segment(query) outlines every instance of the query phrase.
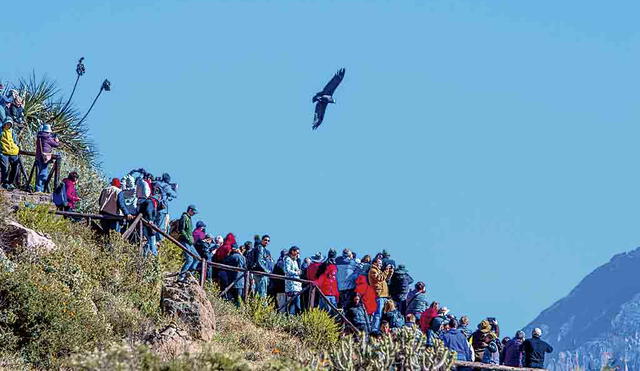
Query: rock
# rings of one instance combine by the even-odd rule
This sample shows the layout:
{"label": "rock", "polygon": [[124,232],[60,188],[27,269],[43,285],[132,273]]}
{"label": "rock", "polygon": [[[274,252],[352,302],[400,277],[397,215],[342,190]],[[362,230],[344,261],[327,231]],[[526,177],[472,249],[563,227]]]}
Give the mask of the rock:
{"label": "rock", "polygon": [[39,252],[49,252],[56,249],[55,243],[45,235],[25,227],[14,221],[6,221],[6,227],[2,234],[3,241],[5,245],[12,249],[20,247]]}
{"label": "rock", "polygon": [[172,323],[161,330],[156,330],[146,338],[145,342],[155,354],[160,354],[163,358],[170,359],[184,353],[191,353],[197,351],[199,347],[199,345],[195,343],[190,335],[186,330],[180,329],[177,325]]}
{"label": "rock", "polygon": [[189,275],[185,282],[179,282],[174,278],[169,278],[165,280],[162,290],[161,297],[161,307],[165,314],[179,318],[186,324],[189,335],[194,339],[207,341],[212,339],[215,332],[215,314],[212,306],[207,298],[204,290],[193,276]]}

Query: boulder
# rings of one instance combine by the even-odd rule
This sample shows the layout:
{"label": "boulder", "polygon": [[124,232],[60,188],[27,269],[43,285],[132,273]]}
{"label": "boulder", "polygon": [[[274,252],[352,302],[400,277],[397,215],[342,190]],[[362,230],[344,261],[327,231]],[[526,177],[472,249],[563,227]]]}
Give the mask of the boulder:
{"label": "boulder", "polygon": [[48,252],[53,251],[56,247],[55,243],[45,235],[23,226],[15,221],[7,221],[5,230],[2,232],[3,244],[11,249],[14,249],[20,247],[37,252]]}
{"label": "boulder", "polygon": [[173,278],[167,278],[164,282],[161,294],[161,308],[165,314],[179,318],[187,327],[187,331],[193,339],[209,341],[213,338],[215,331],[215,315],[214,310],[206,295],[205,291],[199,284],[197,280],[189,275],[185,282],[180,282]]}
{"label": "boulder", "polygon": [[181,354],[188,353],[193,353],[199,349],[199,345],[194,341],[190,334],[186,330],[179,328],[176,324],[172,323],[160,330],[157,330],[147,336],[145,341],[153,352],[160,355],[165,359],[171,359]]}

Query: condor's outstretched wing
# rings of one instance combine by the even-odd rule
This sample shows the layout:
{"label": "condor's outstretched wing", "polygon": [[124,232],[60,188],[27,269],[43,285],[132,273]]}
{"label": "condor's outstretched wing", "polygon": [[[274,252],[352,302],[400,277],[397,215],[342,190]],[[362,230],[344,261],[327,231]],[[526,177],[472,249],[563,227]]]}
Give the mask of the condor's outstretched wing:
{"label": "condor's outstretched wing", "polygon": [[325,113],[328,103],[322,101],[318,101],[316,104],[315,109],[314,119],[312,127],[313,130],[317,129],[321,124],[324,118]]}
{"label": "condor's outstretched wing", "polygon": [[329,82],[325,86],[322,91],[316,93],[312,101],[315,102],[320,96],[327,95],[332,96],[336,89],[340,84],[344,77],[346,69],[342,68],[337,71]]}

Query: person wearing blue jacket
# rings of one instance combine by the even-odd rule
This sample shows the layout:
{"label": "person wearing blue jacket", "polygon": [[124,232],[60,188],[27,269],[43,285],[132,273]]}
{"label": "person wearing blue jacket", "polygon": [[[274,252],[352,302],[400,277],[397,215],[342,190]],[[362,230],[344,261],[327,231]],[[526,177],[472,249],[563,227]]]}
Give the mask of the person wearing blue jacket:
{"label": "person wearing blue jacket", "polygon": [[429,304],[427,297],[426,288],[425,283],[421,281],[415,284],[415,289],[410,292],[409,293],[406,300],[406,314],[413,314],[418,322],[419,322],[422,313],[428,308]]}
{"label": "person wearing blue jacket", "polygon": [[[233,286],[229,291],[229,296],[238,307],[240,306],[241,299],[244,286],[244,279],[245,281],[244,272],[226,271],[226,279],[225,286],[227,286],[234,282]],[[223,260],[223,264],[240,268],[246,268],[246,259],[242,254],[244,245],[238,248],[236,244],[232,248],[231,253]]]}
{"label": "person wearing blue jacket", "polygon": [[361,302],[361,298],[359,294],[356,294],[353,298],[351,303],[346,312],[346,316],[349,321],[359,330],[366,333],[368,332],[368,317],[364,307]]}
{"label": "person wearing blue jacket", "polygon": [[[271,273],[273,268],[273,262],[267,247],[270,242],[270,235],[265,235],[260,239],[257,235],[254,242],[254,248],[252,253],[253,257],[252,262],[253,266],[249,269],[262,272]],[[256,294],[261,297],[267,297],[269,282],[269,277],[254,275],[255,289]]]}
{"label": "person wearing blue jacket", "polygon": [[353,258],[353,253],[348,249],[344,249],[342,255],[334,260],[337,268],[337,273],[336,277],[338,282],[338,286],[340,301],[339,306],[342,308],[346,308],[353,301],[354,290],[356,286],[356,279],[360,273],[359,265]]}
{"label": "person wearing blue jacket", "polygon": [[[178,197],[177,190],[177,184],[171,183],[171,176],[167,173],[163,173],[161,178],[156,178],[153,184],[156,191],[160,194],[161,204],[158,209],[157,216],[155,223],[162,230],[166,232],[168,231],[169,202]],[[162,236],[158,236],[160,241]]]}
{"label": "person wearing blue jacket", "polygon": [[[449,330],[441,334],[440,336],[444,343],[445,347],[457,352],[457,360],[462,361],[473,361],[473,354],[466,336],[458,328],[458,323],[456,319],[451,319],[449,322]],[[458,367],[457,371],[465,371],[472,370],[469,368],[464,368]]]}

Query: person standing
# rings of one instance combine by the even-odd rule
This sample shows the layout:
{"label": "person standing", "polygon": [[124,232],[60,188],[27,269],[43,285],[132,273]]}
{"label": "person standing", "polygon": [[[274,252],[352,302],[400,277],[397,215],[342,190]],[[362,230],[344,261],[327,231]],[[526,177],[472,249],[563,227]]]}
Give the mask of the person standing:
{"label": "person standing", "polygon": [[[457,320],[451,319],[448,323],[449,330],[440,335],[445,347],[446,347],[457,352],[457,360],[462,361],[473,361],[473,354],[469,343],[465,334],[459,330]],[[457,371],[467,371],[472,370],[469,368],[464,368],[458,367]]]}
{"label": "person standing", "polygon": [[194,246],[193,235],[192,217],[198,213],[197,208],[193,205],[189,205],[186,211],[183,213],[179,222],[180,233],[179,238],[179,242],[190,252],[194,255],[184,252],[184,263],[179,274],[179,281],[185,281],[187,272],[197,269],[198,260],[194,256],[199,256],[198,253]]}
{"label": "person standing", "polygon": [[[121,215],[119,211],[118,202],[118,197],[121,190],[121,181],[117,178],[113,178],[109,186],[105,187],[100,194],[98,202],[99,204],[99,213],[104,216],[109,217],[117,217]],[[101,219],[100,222],[103,229],[107,234],[112,230],[120,232],[120,219]]]}
{"label": "person standing", "polygon": [[515,338],[511,339],[506,345],[504,349],[504,365],[515,367],[522,367],[524,363],[523,360],[524,360],[522,346],[524,342],[525,338],[525,333],[522,331],[517,331]]}
{"label": "person standing", "polygon": [[[271,273],[270,255],[267,248],[270,242],[270,235],[263,235],[261,239],[254,241],[253,260],[252,259],[254,266],[250,269],[261,272]],[[257,295],[263,298],[267,297],[269,282],[269,277],[260,275],[254,275],[255,287],[255,291]]]}
{"label": "person standing", "polygon": [[[299,313],[301,309],[300,304],[300,296],[299,294],[302,289],[302,284],[299,282],[291,280],[285,280],[285,290],[287,298],[291,300],[288,310],[289,314],[294,315]],[[292,246],[289,250],[287,255],[284,260],[284,270],[286,278],[295,278],[300,279],[301,271],[298,265],[298,258],[301,250],[296,246]]]}
{"label": "person standing", "polygon": [[390,280],[389,287],[389,293],[391,297],[395,302],[397,308],[404,316],[406,313],[406,308],[405,304],[412,284],[414,280],[409,274],[404,264],[400,264],[396,270]]}
{"label": "person standing", "polygon": [[531,368],[544,368],[545,354],[553,352],[553,348],[546,342],[541,339],[542,331],[540,328],[535,328],[532,332],[532,338],[525,340],[522,346],[524,353],[524,366]]}
{"label": "person standing", "polygon": [[355,281],[359,274],[359,269],[358,264],[353,257],[353,253],[348,249],[344,249],[341,257],[336,258],[337,276],[336,274],[340,299],[339,303],[341,308],[347,308],[353,300],[352,299],[356,285]]}
{"label": "person standing", "polygon": [[196,227],[192,234],[194,240],[194,244],[205,237],[206,235],[206,225],[203,221],[199,221],[196,223]]}
{"label": "person standing", "polygon": [[[238,308],[240,306],[243,290],[244,288],[245,272],[230,271],[226,271],[226,279],[225,286],[233,284],[233,286],[229,291],[229,296]],[[246,269],[246,260],[242,253],[244,248],[244,244],[240,247],[236,244],[232,246],[230,254],[224,259],[223,264],[243,269]]]}
{"label": "person standing", "polygon": [[375,332],[379,331],[380,323],[382,316],[384,306],[387,300],[389,300],[389,292],[387,282],[387,280],[391,278],[393,274],[393,265],[387,265],[383,271],[382,268],[382,258],[377,258],[372,265],[368,274],[369,283],[375,290],[377,297],[377,308],[372,320],[371,331]]}
{"label": "person standing", "polygon": [[44,192],[44,186],[49,174],[48,164],[52,161],[54,155],[53,152],[53,148],[57,148],[60,144],[59,140],[52,132],[51,126],[47,124],[43,124],[41,130],[38,132],[36,140],[36,154],[35,158],[36,174],[35,192]]}
{"label": "person standing", "polygon": [[[330,264],[325,271],[315,282],[319,289],[324,294],[326,298],[320,298],[320,303],[319,308],[325,310],[329,313],[334,313],[329,303],[331,303],[333,307],[337,307],[340,295],[338,289],[338,282],[336,277],[337,271],[336,265]],[[328,300],[329,304],[325,301]]]}
{"label": "person standing", "polygon": [[418,322],[420,319],[423,312],[427,310],[429,303],[427,297],[426,286],[424,282],[420,281],[415,284],[415,289],[409,292],[407,297],[405,306],[406,310],[406,314],[413,314]]}
{"label": "person standing", "polygon": [[2,131],[0,135],[0,162],[1,184],[4,189],[10,191],[15,189],[14,184],[19,159],[18,155],[20,150],[17,144],[17,139],[15,134],[12,129],[14,124],[11,117],[7,117],[2,127]]}

